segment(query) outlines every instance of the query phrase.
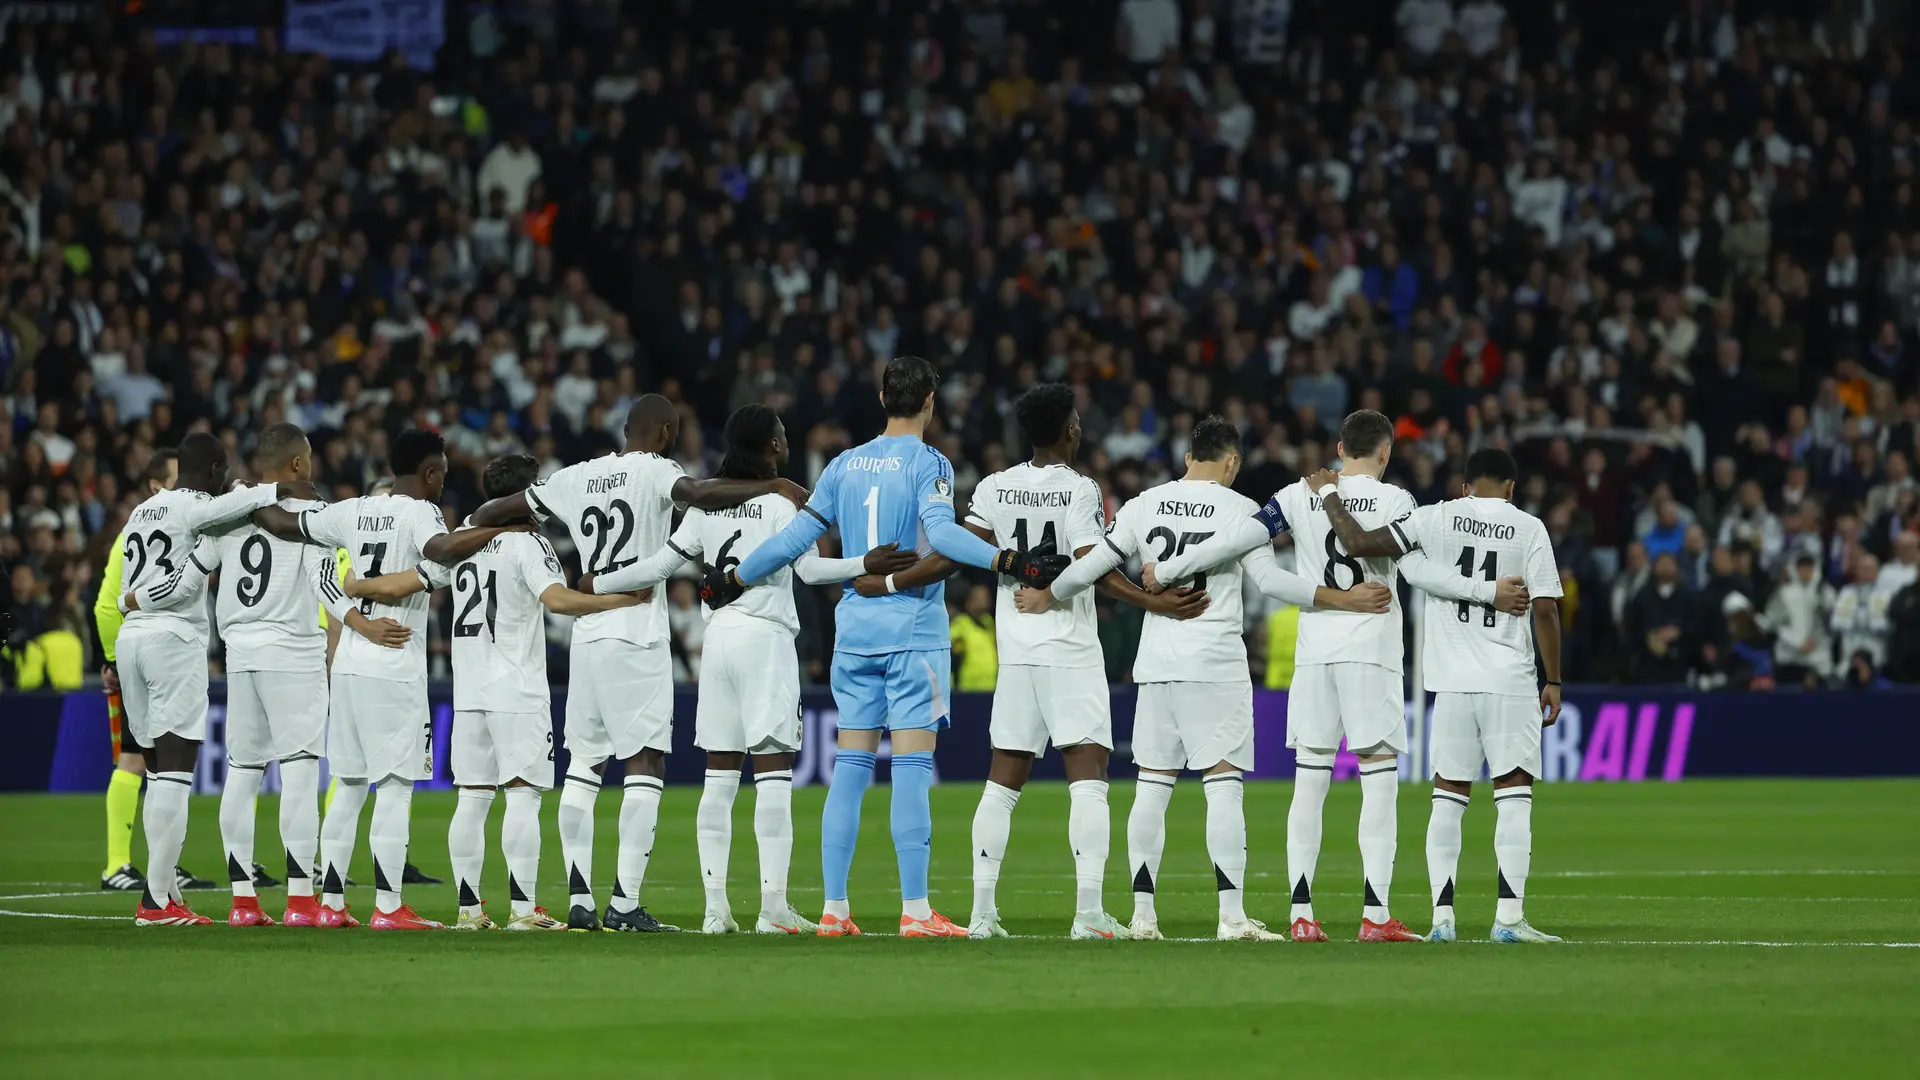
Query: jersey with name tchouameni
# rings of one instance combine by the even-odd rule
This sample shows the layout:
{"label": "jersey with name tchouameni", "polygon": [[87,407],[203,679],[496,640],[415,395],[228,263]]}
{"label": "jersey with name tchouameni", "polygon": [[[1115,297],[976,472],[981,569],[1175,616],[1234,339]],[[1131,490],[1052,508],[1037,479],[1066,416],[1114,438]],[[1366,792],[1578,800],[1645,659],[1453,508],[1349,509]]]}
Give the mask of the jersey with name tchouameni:
{"label": "jersey with name tchouameni", "polygon": [[[168,588],[179,588],[189,560],[194,558],[202,535],[273,503],[274,487],[268,485],[238,488],[217,497],[204,492],[182,488],[159,491],[139,504],[130,514],[119,539],[124,558],[122,592],[133,592],[151,583],[159,587],[154,599],[163,598]],[[189,642],[207,645],[209,629],[206,605],[198,602],[173,608],[143,608],[127,613],[122,630],[140,627],[162,628]]]}
{"label": "jersey with name tchouameni", "polygon": [[[674,460],[647,451],[607,455],[566,467],[525,490],[526,501],[540,522],[557,518],[568,530],[580,556],[583,572],[598,574],[625,567],[661,549],[670,534],[674,507],[672,487],[686,474]],[[613,638],[648,647],[668,639],[667,605],[661,589],[647,603],[581,616],[572,627],[574,644]]]}
{"label": "jersey with name tchouameni", "polygon": [[[712,511],[690,508],[668,542],[675,552],[690,561],[703,562],[724,571],[733,569],[762,544],[785,528],[799,512],[787,497],[768,494],[731,508]],[[785,565],[718,612],[709,613],[710,633],[729,627],[778,626],[797,636],[799,622],[791,584],[793,571]]]}
{"label": "jersey with name tchouameni", "polygon": [[[1295,541],[1296,572],[1314,584],[1347,591],[1364,581],[1385,584],[1393,594],[1391,610],[1382,614],[1323,610],[1303,611],[1300,617],[1295,666],[1351,662],[1373,664],[1399,673],[1403,667],[1402,615],[1397,592],[1399,574],[1391,557],[1354,558],[1342,546],[1317,494],[1302,479],[1276,493],[1259,511],[1270,532],[1291,531]],[[1415,510],[1415,499],[1403,489],[1366,475],[1343,475],[1337,483],[1343,506],[1365,530],[1394,523]]]}
{"label": "jersey with name tchouameni", "polygon": [[[879,546],[894,542],[901,550],[927,551],[926,526],[954,520],[952,466],[942,454],[913,435],[881,436],[837,455],[820,477],[805,509],[827,525],[839,525],[844,557],[858,557]],[[836,651],[859,655],[946,650],[951,644],[943,581],[877,597],[861,597],[847,584],[835,612]]]}
{"label": "jersey with name tchouameni", "polygon": [[[324,604],[345,600],[336,576],[336,552],[298,541],[282,539],[248,522],[204,538],[200,546],[209,570],[222,571],[214,608],[229,671],[313,672],[325,669],[327,634],[318,614]],[[283,500],[280,507],[296,515],[323,508],[325,503],[303,500]]]}
{"label": "jersey with name tchouameni", "polygon": [[[967,515],[968,524],[989,530],[997,547],[1030,550],[1043,547],[1069,556],[1103,541],[1105,526],[1101,491],[1095,482],[1063,464],[1040,466],[1024,463],[983,478],[974,491]],[[1048,612],[1021,614],[1014,605],[1015,582],[1003,576],[998,583],[995,626],[1001,666],[1036,666],[1056,668],[1102,668],[1104,660],[1097,627],[1094,590],[1088,589]]]}
{"label": "jersey with name tchouameni", "polygon": [[512,531],[501,533],[470,557],[455,566],[451,575],[453,591],[452,656],[455,710],[512,713],[547,713],[551,700],[546,657],[545,608],[539,597],[551,586],[565,584],[560,561],[544,537],[532,532]]}
{"label": "jersey with name tchouameni", "polygon": [[[1454,565],[1463,577],[1494,581],[1503,576],[1523,576],[1531,597],[1561,597],[1562,587],[1549,538],[1542,522],[1504,498],[1466,497],[1419,508],[1395,526],[1404,546],[1419,548],[1436,566]],[[1422,658],[1425,689],[1435,692],[1484,693],[1531,697],[1538,691],[1531,615],[1513,616],[1488,606],[1426,596]]]}
{"label": "jersey with name tchouameni", "polygon": [[[1241,559],[1235,559],[1182,582],[1162,583],[1204,589],[1211,600],[1205,613],[1186,622],[1152,612],[1145,614],[1133,675],[1135,683],[1180,682],[1243,682],[1251,680],[1244,640]],[[1225,524],[1251,515],[1259,508],[1249,499],[1215,482],[1176,480],[1145,491],[1124,505],[1116,514],[1107,539],[1122,558],[1156,563],[1213,537]]]}
{"label": "jersey with name tchouameni", "polygon": [[[431,582],[443,582],[446,570],[423,559],[424,544],[447,531],[442,509],[429,501],[395,493],[386,493],[353,498],[302,513],[298,519],[303,533],[314,542],[347,551],[353,573],[361,579],[418,569]],[[401,649],[384,648],[354,632],[341,635],[331,672],[396,682],[419,682],[427,678],[426,638],[432,594],[424,590],[390,604],[363,598],[359,603],[361,613],[369,619],[390,618],[411,628],[412,636]]]}

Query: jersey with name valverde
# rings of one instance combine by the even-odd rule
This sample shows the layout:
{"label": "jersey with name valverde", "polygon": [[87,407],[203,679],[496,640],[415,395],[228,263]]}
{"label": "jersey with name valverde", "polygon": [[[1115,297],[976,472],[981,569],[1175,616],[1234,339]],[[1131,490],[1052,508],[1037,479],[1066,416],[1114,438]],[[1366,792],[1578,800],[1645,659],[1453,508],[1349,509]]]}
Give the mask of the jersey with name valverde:
{"label": "jersey with name valverde", "polygon": [[481,550],[455,566],[451,575],[453,590],[452,656],[455,710],[546,714],[551,705],[547,671],[544,607],[539,597],[551,586],[564,583],[561,564],[545,538],[530,532],[508,531],[489,541]]}
{"label": "jersey with name valverde", "polygon": [[[1501,577],[1523,575],[1531,598],[1561,597],[1562,588],[1549,537],[1540,520],[1501,498],[1467,497],[1421,507],[1395,526],[1405,545],[1419,548],[1438,566],[1454,566],[1465,578],[1495,581]],[[1434,692],[1487,693],[1531,697],[1538,691],[1531,615],[1512,616],[1484,606],[1427,595],[1422,659],[1426,689]]]}
{"label": "jersey with name valverde", "polygon": [[[568,530],[578,552],[583,572],[598,574],[624,567],[658,551],[670,536],[674,506],[671,489],[685,474],[676,461],[652,453],[632,452],[605,456],[563,468],[525,490],[526,501],[541,522],[557,518]],[[573,629],[574,644],[614,638],[647,647],[665,642],[669,636],[665,590],[658,590],[647,603],[580,616]]]}
{"label": "jersey with name valverde", "polygon": [[[822,474],[805,510],[840,530],[844,557],[857,557],[878,546],[894,542],[902,550],[927,551],[926,528],[954,520],[953,471],[948,459],[916,436],[883,436],[839,454]],[[943,582],[877,597],[861,597],[848,585],[836,610],[836,650],[853,654],[880,655],[894,652],[943,650],[951,647]]]}
{"label": "jersey with name valverde", "polygon": [[[1178,584],[1206,590],[1211,601],[1205,613],[1186,622],[1152,612],[1145,615],[1133,674],[1134,682],[1247,682],[1251,676],[1243,637],[1242,556]],[[1107,540],[1123,558],[1158,563],[1209,539],[1227,523],[1240,521],[1258,510],[1253,501],[1213,481],[1174,480],[1137,495],[1118,511]]]}
{"label": "jersey with name valverde", "polygon": [[[1101,542],[1105,532],[1102,499],[1097,483],[1060,463],[1043,467],[1023,463],[984,478],[973,493],[968,512],[968,524],[987,529],[998,547],[1030,550],[1046,546],[1065,556]],[[1095,591],[1089,588],[1045,613],[1021,614],[1014,605],[1015,582],[1003,576],[999,582],[996,609],[996,627],[999,661],[1004,666],[1039,666],[1065,668],[1102,667],[1104,662],[1095,615]]]}
{"label": "jersey with name valverde", "polygon": [[[1402,619],[1397,591],[1399,574],[1391,557],[1354,558],[1342,547],[1319,498],[1302,479],[1275,494],[1259,511],[1270,532],[1291,531],[1294,536],[1297,574],[1318,585],[1347,591],[1363,581],[1385,584],[1393,594],[1391,610],[1382,614],[1324,610],[1301,612],[1296,650],[1296,666],[1349,662],[1373,664],[1398,672],[1403,668]],[[1395,523],[1415,510],[1416,502],[1407,491],[1366,475],[1343,475],[1337,483],[1343,506],[1365,530]]]}
{"label": "jersey with name valverde", "polygon": [[[354,498],[300,514],[300,527],[306,537],[329,548],[346,548],[354,575],[365,578],[417,569],[429,580],[437,582],[445,570],[423,560],[423,545],[447,530],[441,509],[432,503],[402,494],[388,493]],[[342,633],[331,672],[390,681],[415,682],[427,678],[426,643],[431,594],[423,590],[391,604],[361,599],[360,610],[368,619],[391,618],[409,627],[413,635],[400,650],[380,646],[356,633]]]}

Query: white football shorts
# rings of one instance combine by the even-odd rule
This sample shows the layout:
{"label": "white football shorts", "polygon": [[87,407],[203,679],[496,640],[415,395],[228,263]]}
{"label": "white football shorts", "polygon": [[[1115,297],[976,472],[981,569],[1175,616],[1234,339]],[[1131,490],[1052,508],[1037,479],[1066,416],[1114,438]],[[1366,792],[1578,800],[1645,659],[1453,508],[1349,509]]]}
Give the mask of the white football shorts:
{"label": "white football shorts", "polygon": [[565,741],[578,766],[589,769],[611,758],[626,760],[646,748],[671,753],[674,692],[670,648],[663,642],[648,647],[612,638],[574,643],[570,655],[570,677],[565,718]]}
{"label": "white football shorts", "polygon": [[553,787],[555,776],[553,731],[550,711],[536,713],[462,710],[454,713],[450,737],[450,768],[455,786],[496,787],[517,779],[543,790]]}
{"label": "white football shorts", "polygon": [[171,735],[201,743],[206,737],[209,680],[206,650],[202,644],[184,638],[164,627],[137,624],[125,627],[117,641],[117,662],[128,729],[140,746],[153,747],[159,735]]}
{"label": "white football shorts", "polygon": [[1049,743],[1062,748],[1094,743],[1111,750],[1113,741],[1108,683],[1103,668],[1054,668],[1024,665],[1002,665],[992,703],[990,738],[993,749],[1042,755]]}
{"label": "white football shorts", "polygon": [[695,743],[707,752],[770,754],[799,752],[802,734],[799,675],[794,636],[783,627],[755,618],[752,626],[732,619],[719,626],[710,625],[705,639],[699,673],[695,725]]}
{"label": "white football shorts", "polygon": [[402,682],[336,672],[331,679],[330,719],[326,741],[329,771],[334,776],[377,783],[391,776],[419,781],[432,777],[431,717],[425,680]]}
{"label": "white football shorts", "polygon": [[1535,779],[1541,777],[1543,716],[1539,702],[1531,697],[1498,694],[1439,692],[1432,711],[1429,751],[1434,774],[1442,779],[1466,783],[1478,781],[1482,764],[1487,765],[1489,776],[1496,779],[1521,768]]}
{"label": "white football shorts", "polygon": [[323,669],[305,672],[229,671],[227,678],[226,741],[228,762],[244,766],[261,766],[270,761],[281,761],[300,754],[319,756],[324,753],[329,705],[328,673]]}
{"label": "white football shorts", "polygon": [[1297,667],[1288,694],[1287,747],[1329,752],[1339,749],[1343,738],[1348,749],[1357,752],[1383,746],[1395,754],[1406,753],[1405,707],[1401,673],[1376,664],[1345,662]]}
{"label": "white football shorts", "polygon": [[1133,759],[1139,768],[1157,771],[1208,770],[1224,761],[1245,772],[1254,768],[1254,745],[1251,683],[1245,680],[1233,682],[1180,682],[1146,683],[1139,685],[1132,745]]}

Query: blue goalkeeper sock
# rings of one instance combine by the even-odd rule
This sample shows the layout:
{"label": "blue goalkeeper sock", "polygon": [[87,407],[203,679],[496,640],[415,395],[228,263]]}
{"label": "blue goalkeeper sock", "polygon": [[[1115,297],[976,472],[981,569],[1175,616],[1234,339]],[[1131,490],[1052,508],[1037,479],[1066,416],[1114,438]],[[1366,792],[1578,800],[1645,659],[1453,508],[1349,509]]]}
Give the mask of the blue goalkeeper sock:
{"label": "blue goalkeeper sock", "polygon": [[929,796],[933,775],[933,754],[930,750],[894,755],[892,759],[892,786],[891,825],[898,863],[903,906],[916,910],[924,910],[929,895],[928,881],[932,827]]}
{"label": "blue goalkeeper sock", "polygon": [[821,851],[825,898],[829,905],[847,903],[850,870],[860,825],[862,800],[872,778],[877,755],[870,751],[839,749],[836,756],[832,783],[822,813]]}

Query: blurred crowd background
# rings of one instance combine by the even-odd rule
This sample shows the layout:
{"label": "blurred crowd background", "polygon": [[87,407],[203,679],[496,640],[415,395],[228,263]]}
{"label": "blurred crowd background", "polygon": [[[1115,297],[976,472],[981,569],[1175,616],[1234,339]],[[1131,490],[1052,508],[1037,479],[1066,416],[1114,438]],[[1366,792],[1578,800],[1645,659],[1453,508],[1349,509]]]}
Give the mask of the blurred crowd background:
{"label": "blurred crowd background", "polygon": [[[1459,491],[1458,465],[1479,446],[1510,446],[1523,466],[1517,501],[1548,524],[1565,581],[1566,678],[1749,687],[1920,681],[1920,363],[1920,77],[1908,63],[1920,15],[1889,0],[925,0],[586,1],[448,5],[437,52],[357,63],[289,52],[274,28],[235,45],[160,33],[135,17],[0,26],[0,537],[14,654],[44,632],[71,632],[98,664],[88,608],[149,454],[197,429],[216,432],[244,464],[263,425],[291,419],[313,434],[318,482],[337,499],[380,479],[393,433],[420,424],[450,440],[449,521],[473,509],[485,460],[524,449],[551,470],[616,448],[627,403],[654,390],[680,405],[684,468],[710,475],[729,410],[762,401],[785,417],[800,483],[883,425],[873,374],[889,356],[919,353],[945,373],[931,440],[955,462],[959,492],[1025,454],[1009,403],[1036,381],[1071,383],[1087,434],[1080,461],[1114,507],[1178,472],[1194,418],[1220,412],[1245,434],[1241,489],[1258,500],[1330,460],[1339,418],[1367,406],[1397,421],[1391,477],[1428,503]],[[992,685],[991,595],[962,579],[950,587],[960,686]],[[1285,686],[1297,613],[1249,606],[1255,676]],[[698,672],[702,624],[688,583],[671,590],[681,675]],[[833,594],[807,590],[803,659],[824,680]],[[1124,681],[1138,634],[1138,613],[1102,607],[1110,673]],[[564,678],[566,626],[554,623],[554,676]]]}

